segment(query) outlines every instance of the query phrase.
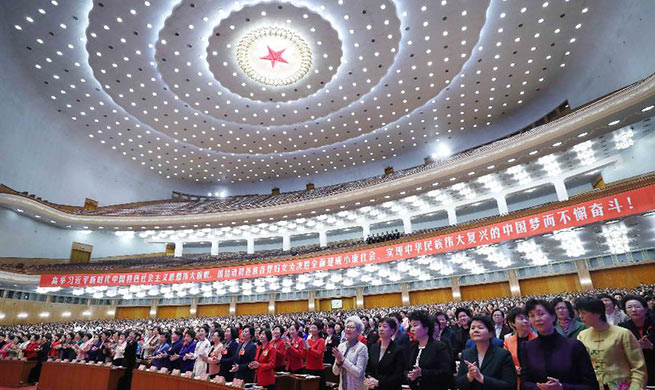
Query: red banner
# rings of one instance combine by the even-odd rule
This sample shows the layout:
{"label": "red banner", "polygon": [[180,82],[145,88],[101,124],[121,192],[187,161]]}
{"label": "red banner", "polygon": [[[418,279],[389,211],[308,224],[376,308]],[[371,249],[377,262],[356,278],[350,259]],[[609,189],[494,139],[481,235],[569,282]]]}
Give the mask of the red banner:
{"label": "red banner", "polygon": [[122,273],[70,274],[45,274],[41,276],[39,287],[52,287],[125,286],[135,284],[161,284],[207,282],[296,274],[327,270],[339,269],[369,264],[382,263],[428,255],[451,252],[483,245],[533,236],[555,231],[628,216],[655,210],[655,185],[650,186],[549,211],[478,228],[401,243],[345,253],[271,263],[195,270],[162,271]]}

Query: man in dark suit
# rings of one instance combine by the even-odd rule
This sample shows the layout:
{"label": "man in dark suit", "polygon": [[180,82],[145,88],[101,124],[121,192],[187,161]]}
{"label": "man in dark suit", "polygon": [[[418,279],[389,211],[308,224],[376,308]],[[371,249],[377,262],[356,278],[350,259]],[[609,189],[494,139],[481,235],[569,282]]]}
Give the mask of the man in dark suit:
{"label": "man in dark suit", "polygon": [[39,379],[42,367],[43,362],[47,361],[51,348],[52,334],[45,334],[45,336],[40,339],[41,344],[38,349],[37,356],[36,358],[37,362],[36,366],[30,371],[29,378],[29,383],[37,383]]}
{"label": "man in dark suit", "polygon": [[255,333],[254,327],[251,325],[246,325],[243,329],[241,334],[242,342],[239,344],[236,359],[232,368],[230,371],[235,373],[235,379],[242,379],[246,383],[253,383],[254,381],[255,370],[251,369],[248,364],[255,360],[257,347],[256,345],[252,340]]}
{"label": "man in dark suit", "polygon": [[505,316],[503,311],[499,309],[495,309],[492,313],[492,319],[494,323],[494,332],[493,336],[500,340],[504,340],[505,335],[513,333],[512,331],[507,325],[505,321]]}

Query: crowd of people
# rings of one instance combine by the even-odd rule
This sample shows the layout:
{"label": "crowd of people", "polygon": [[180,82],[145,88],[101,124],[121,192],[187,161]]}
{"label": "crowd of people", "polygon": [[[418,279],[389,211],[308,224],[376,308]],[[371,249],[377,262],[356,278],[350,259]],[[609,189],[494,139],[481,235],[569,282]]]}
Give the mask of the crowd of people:
{"label": "crowd of people", "polygon": [[[655,299],[652,286],[643,285],[631,290],[600,290],[534,297],[502,298],[480,301],[388,308],[231,317],[94,321],[19,325],[0,328],[0,359],[24,358],[38,362],[29,379],[37,383],[42,362],[49,358],[111,363],[132,370],[140,363],[162,372],[186,372],[188,376],[229,382],[256,383],[268,389],[275,389],[275,372],[305,373],[321,377],[321,389],[326,388],[324,365],[328,364],[339,379],[339,389],[399,389],[406,383],[413,389],[512,390],[637,390],[655,384]],[[126,375],[120,386],[128,388],[131,375]]]}
{"label": "crowd of people", "polygon": [[365,244],[372,244],[395,240],[399,239],[405,235],[401,233],[396,229],[392,231],[387,231],[383,233],[378,233],[370,235],[366,237]]}

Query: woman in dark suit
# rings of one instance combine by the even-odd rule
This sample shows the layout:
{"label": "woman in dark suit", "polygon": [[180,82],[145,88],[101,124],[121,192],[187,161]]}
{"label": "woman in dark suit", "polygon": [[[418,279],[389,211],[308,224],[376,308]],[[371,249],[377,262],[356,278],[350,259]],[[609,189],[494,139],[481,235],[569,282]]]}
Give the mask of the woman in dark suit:
{"label": "woman in dark suit", "polygon": [[405,363],[405,351],[395,345],[391,337],[395,333],[397,326],[396,321],[391,318],[385,318],[380,322],[377,332],[379,336],[379,341],[368,346],[369,357],[366,369],[366,373],[367,377],[364,382],[370,389],[387,390],[401,390],[404,378],[403,375]]}
{"label": "woman in dark suit", "polygon": [[220,368],[219,375],[224,377],[227,382],[231,382],[234,378],[234,373],[230,372],[231,369],[237,358],[238,342],[238,330],[233,326],[226,329],[224,347],[222,351],[222,356],[220,362]]}
{"label": "woman in dark suit", "polygon": [[516,390],[516,371],[510,352],[492,344],[490,340],[494,334],[494,323],[488,316],[476,315],[471,320],[469,326],[470,337],[476,346],[463,350],[458,374],[455,381],[458,388],[464,390]]}
{"label": "woman in dark suit", "polygon": [[406,376],[408,379],[411,390],[447,390],[453,388],[453,378],[450,367],[450,356],[444,344],[433,339],[434,326],[433,321],[427,312],[423,310],[417,310],[409,314],[409,319],[411,323],[411,332],[415,341],[408,349],[406,357]]}

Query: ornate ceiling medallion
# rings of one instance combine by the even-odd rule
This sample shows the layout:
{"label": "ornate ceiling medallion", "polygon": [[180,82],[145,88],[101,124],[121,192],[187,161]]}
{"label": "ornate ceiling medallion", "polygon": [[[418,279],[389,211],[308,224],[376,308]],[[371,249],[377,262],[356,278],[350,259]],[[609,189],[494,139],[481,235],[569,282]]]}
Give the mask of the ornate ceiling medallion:
{"label": "ornate ceiling medallion", "polygon": [[264,85],[276,87],[286,86],[296,83],[306,75],[312,64],[312,55],[308,43],[296,33],[286,28],[272,26],[258,28],[244,35],[237,44],[236,53],[237,62],[245,74],[251,79]]}

